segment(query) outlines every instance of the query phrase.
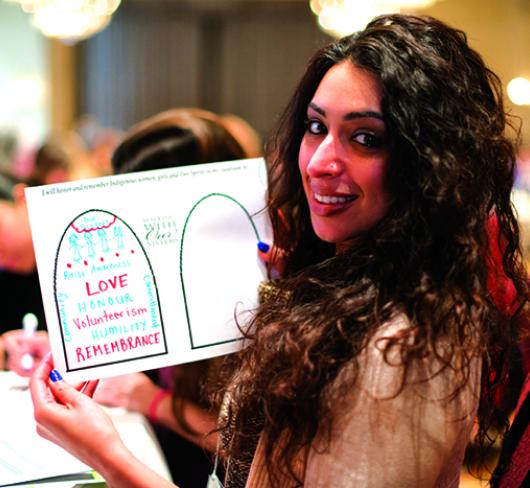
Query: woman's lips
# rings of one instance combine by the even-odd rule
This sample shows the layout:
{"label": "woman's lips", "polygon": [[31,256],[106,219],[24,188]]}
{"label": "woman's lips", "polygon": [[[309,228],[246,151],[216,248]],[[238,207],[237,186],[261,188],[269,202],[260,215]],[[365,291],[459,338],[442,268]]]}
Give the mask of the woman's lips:
{"label": "woman's lips", "polygon": [[324,204],[337,204],[346,203],[350,202],[354,200],[359,196],[355,194],[351,195],[325,195],[317,193],[314,193],[314,197],[317,202]]}
{"label": "woman's lips", "polygon": [[318,215],[323,216],[331,215],[344,210],[350,206],[358,197],[358,194],[344,195],[329,195],[313,192],[313,198],[309,201],[311,211]]}

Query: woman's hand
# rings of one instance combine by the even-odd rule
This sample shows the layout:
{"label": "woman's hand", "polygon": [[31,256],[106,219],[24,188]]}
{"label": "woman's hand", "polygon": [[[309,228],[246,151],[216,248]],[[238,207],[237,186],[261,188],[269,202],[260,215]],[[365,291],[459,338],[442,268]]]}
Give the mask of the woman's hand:
{"label": "woman's hand", "polygon": [[101,380],[95,393],[94,398],[97,402],[110,406],[117,407],[123,407],[130,411],[138,412],[147,416],[149,412],[149,406],[159,389],[144,373],[134,373],[125,375]]}
{"label": "woman's hand", "polygon": [[261,241],[257,244],[258,250],[258,256],[265,264],[266,262],[268,268],[270,268],[271,278],[276,279],[280,278],[284,274],[285,268],[285,252],[284,250],[273,245],[272,247],[268,244]]}
{"label": "woman's hand", "polygon": [[173,484],[162,478],[133,456],[121,440],[109,416],[91,398],[97,385],[97,381],[87,381],[82,394],[64,381],[53,368],[53,361],[50,353],[37,368],[30,382],[30,387],[38,433],[43,437],[61,446],[86,464],[97,470],[112,488],[151,488],[155,486],[159,488],[175,488]]}
{"label": "woman's hand", "polygon": [[[53,361],[50,353],[38,366],[30,382],[30,387],[34,408],[34,413],[39,435],[61,446],[85,463],[103,473],[103,467],[111,458],[118,459],[118,452],[126,450],[110,418],[90,397],[94,392],[97,381],[86,382],[83,394],[64,381],[53,368]],[[105,449],[100,448],[105,445]]]}

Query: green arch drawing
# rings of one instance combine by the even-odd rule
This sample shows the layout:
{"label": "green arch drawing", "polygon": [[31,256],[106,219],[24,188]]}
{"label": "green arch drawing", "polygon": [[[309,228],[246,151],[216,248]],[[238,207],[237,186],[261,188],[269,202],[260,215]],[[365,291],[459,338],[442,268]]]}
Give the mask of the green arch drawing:
{"label": "green arch drawing", "polygon": [[256,236],[257,241],[260,241],[259,233],[250,213],[248,211],[238,200],[229,195],[221,193],[210,193],[201,198],[193,205],[186,218],[183,228],[180,249],[179,264],[180,278],[181,284],[187,323],[191,347],[192,349],[196,349],[232,342],[235,340],[231,339],[214,343],[201,345],[195,345],[194,343],[188,306],[184,281],[183,264],[183,259],[184,241],[186,234],[186,229],[191,216],[198,206],[206,200],[212,197],[220,197],[225,198],[236,204],[244,213],[249,221]]}

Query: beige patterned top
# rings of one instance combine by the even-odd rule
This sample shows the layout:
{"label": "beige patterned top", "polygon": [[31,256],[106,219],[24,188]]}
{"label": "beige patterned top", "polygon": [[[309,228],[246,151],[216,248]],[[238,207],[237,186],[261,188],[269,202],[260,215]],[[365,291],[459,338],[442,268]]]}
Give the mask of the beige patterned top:
{"label": "beige patterned top", "polygon": [[[432,375],[441,368],[432,358],[419,360],[409,372],[403,389],[396,397],[403,371],[399,364],[397,351],[389,356],[391,365],[384,361],[382,351],[385,337],[392,336],[408,326],[408,320],[401,316],[380,328],[361,354],[358,381],[341,403],[336,406],[331,444],[324,445],[320,436],[316,437],[306,460],[300,462],[300,473],[303,473],[304,486],[311,488],[351,488],[412,487],[425,488],[432,487],[457,488],[465,449],[469,440],[478,405],[480,385],[481,358],[472,358],[469,382],[453,397],[449,396],[458,377],[452,368],[445,368],[440,374]],[[263,448],[259,442],[252,464],[246,488],[269,488],[262,454]],[[286,479],[281,488],[287,488],[291,485]]]}

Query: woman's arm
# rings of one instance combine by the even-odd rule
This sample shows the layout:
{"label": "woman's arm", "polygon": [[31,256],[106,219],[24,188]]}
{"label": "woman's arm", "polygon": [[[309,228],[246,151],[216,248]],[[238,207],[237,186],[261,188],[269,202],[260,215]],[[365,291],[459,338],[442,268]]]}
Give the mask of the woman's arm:
{"label": "woman's arm", "polygon": [[[87,395],[78,391],[53,373],[50,375],[53,365],[52,355],[48,355],[38,367],[31,380],[30,385],[38,434],[59,445],[86,464],[97,470],[112,488],[149,488],[154,486],[163,488],[176,486],[161,477],[138,460],[124,445],[109,416]],[[87,389],[90,395],[95,387],[95,383],[91,381]]]}
{"label": "woman's arm", "polygon": [[216,416],[193,403],[184,399],[183,417],[187,423],[197,434],[195,435],[184,429],[174,416],[171,395],[165,395],[157,405],[152,403],[162,390],[143,373],[134,373],[132,374],[102,380],[94,397],[95,400],[106,405],[124,407],[131,411],[139,412],[173,431],[202,448],[215,452],[217,443],[217,433],[213,432],[218,424]]}

